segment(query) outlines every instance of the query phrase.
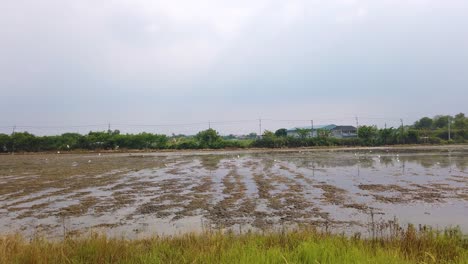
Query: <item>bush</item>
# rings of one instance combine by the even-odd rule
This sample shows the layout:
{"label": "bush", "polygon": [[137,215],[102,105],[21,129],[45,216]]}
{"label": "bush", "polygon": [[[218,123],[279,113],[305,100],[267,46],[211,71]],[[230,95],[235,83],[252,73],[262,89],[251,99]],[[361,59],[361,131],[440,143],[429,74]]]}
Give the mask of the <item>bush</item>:
{"label": "bush", "polygon": [[11,139],[9,135],[4,134],[0,134],[0,152],[6,152],[10,151],[11,147]]}
{"label": "bush", "polygon": [[442,142],[442,140],[440,138],[436,137],[429,137],[428,142],[431,144],[441,144]]}
{"label": "bush", "polygon": [[359,138],[343,138],[337,143],[342,146],[359,146],[363,144]]}
{"label": "bush", "polygon": [[[165,135],[148,133],[130,134],[122,135],[119,130],[110,131],[92,131],[85,135],[74,133],[66,133],[55,136],[36,136],[27,132],[18,132],[11,135],[0,134],[0,152],[27,151],[47,151],[85,149],[91,150],[104,149],[167,149],[197,149],[210,148],[214,149],[258,147],[265,148],[285,148],[321,146],[373,146],[397,144],[415,144],[420,143],[441,144],[464,143],[468,141],[468,119],[461,113],[453,117],[453,126],[451,126],[451,141],[448,140],[448,120],[452,119],[448,116],[438,116],[434,118],[431,126],[429,118],[422,118],[412,126],[407,127],[379,129],[375,126],[360,126],[358,132],[360,138],[346,138],[342,139],[331,137],[331,131],[323,129],[316,130],[318,137],[310,137],[310,129],[298,129],[299,137],[287,136],[287,130],[283,128],[275,132],[265,131],[260,139],[255,133],[250,133],[247,140],[238,140],[232,135],[221,137],[217,131],[213,129],[201,131],[194,137],[188,137],[180,135],[169,138]],[[420,138],[424,139],[422,143]]]}
{"label": "bush", "polygon": [[200,147],[199,143],[194,139],[192,138],[188,138],[190,139],[181,139],[180,141],[176,142],[172,145],[172,148],[177,149],[199,149]]}

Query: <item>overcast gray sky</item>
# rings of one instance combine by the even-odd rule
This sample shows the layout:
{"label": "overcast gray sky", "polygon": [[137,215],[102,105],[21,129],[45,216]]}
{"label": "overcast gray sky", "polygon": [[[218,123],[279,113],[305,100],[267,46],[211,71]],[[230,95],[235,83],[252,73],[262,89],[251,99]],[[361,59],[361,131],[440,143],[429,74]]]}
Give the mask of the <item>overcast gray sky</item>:
{"label": "overcast gray sky", "polygon": [[[397,126],[402,118],[409,123],[424,115],[468,113],[468,0],[342,0],[304,1],[255,0],[245,1],[204,0],[192,1],[170,0],[166,1],[134,0],[0,0],[0,132],[11,132],[9,126],[34,126],[26,130],[37,134],[60,133],[69,130],[83,132],[107,127],[67,127],[112,123],[112,127],[131,132],[144,130],[163,133],[192,133],[208,125],[131,127],[123,125],[140,124],[187,124],[212,121],[212,126],[224,134],[258,131],[258,122],[214,123],[221,121],[266,119],[285,120],[315,120],[316,124],[324,123],[355,124],[354,116],[360,116],[360,123]],[[304,121],[264,121],[263,127],[269,129],[310,124]]]}

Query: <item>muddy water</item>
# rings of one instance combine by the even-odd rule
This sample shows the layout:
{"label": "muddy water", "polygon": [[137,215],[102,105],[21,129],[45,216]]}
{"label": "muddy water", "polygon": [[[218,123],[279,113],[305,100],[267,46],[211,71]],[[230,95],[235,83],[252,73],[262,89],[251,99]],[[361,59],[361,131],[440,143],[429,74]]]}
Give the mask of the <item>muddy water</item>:
{"label": "muddy water", "polygon": [[79,234],[94,230],[116,236],[141,237],[155,234],[170,235],[206,230],[227,229],[239,232],[276,229],[310,225],[331,230],[351,232],[366,232],[372,217],[376,223],[396,218],[401,223],[427,224],[437,228],[460,226],[463,231],[468,232],[468,147],[458,147],[427,149],[397,149],[301,150],[268,152],[256,151],[234,152],[199,152],[130,154],[0,155],[0,233],[20,232],[28,236],[39,233],[51,237],[61,237],[64,233]]}

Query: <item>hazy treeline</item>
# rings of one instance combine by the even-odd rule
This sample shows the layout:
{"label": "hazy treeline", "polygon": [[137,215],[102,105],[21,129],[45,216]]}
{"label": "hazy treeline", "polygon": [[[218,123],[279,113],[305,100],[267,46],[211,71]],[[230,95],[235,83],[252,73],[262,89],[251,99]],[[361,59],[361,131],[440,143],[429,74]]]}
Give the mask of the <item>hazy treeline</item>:
{"label": "hazy treeline", "polygon": [[375,126],[360,126],[358,129],[358,138],[345,138],[341,139],[332,137],[330,132],[325,130],[317,130],[317,136],[312,138],[310,129],[297,129],[298,137],[293,137],[287,136],[287,129],[280,129],[275,132],[265,131],[260,139],[255,140],[251,145],[255,147],[270,147],[274,148],[283,147],[327,146],[374,146],[404,144],[432,144],[463,143],[468,142],[468,119],[463,112],[454,116],[442,115],[435,116],[434,118],[424,117],[409,126],[393,128],[393,127],[380,129]]}
{"label": "hazy treeline", "polygon": [[402,144],[415,144],[426,143],[430,144],[461,143],[468,142],[468,118],[461,112],[455,116],[435,116],[434,118],[424,117],[409,126],[393,128],[384,128],[380,129],[375,126],[360,126],[358,130],[358,137],[341,139],[332,137],[330,132],[325,130],[319,130],[316,137],[311,136],[310,130],[304,129],[299,129],[296,137],[288,136],[287,130],[283,128],[273,132],[266,130],[260,138],[254,132],[242,139],[238,139],[232,135],[223,137],[219,135],[217,131],[213,129],[204,130],[193,136],[176,135],[170,136],[149,133],[131,134],[121,134],[118,130],[98,132],[90,132],[85,135],[74,133],[69,133],[53,136],[36,136],[27,132],[17,132],[10,135],[0,133],[0,152],[27,151],[25,152],[72,150],[81,149],[85,150],[114,149],[206,149],[261,147],[271,148],[292,147],[323,146],[372,146]]}
{"label": "hazy treeline", "polygon": [[244,140],[224,139],[213,129],[199,132],[196,136],[175,136],[169,137],[165,135],[148,133],[132,134],[121,134],[118,130],[103,132],[91,132],[85,135],[77,133],[67,133],[55,136],[36,136],[27,132],[17,132],[10,135],[0,134],[0,152],[15,152],[22,151],[27,152],[71,150],[81,149],[86,150],[98,150],[103,149],[107,150],[128,149],[193,149],[216,148],[242,148],[250,146],[251,140]]}

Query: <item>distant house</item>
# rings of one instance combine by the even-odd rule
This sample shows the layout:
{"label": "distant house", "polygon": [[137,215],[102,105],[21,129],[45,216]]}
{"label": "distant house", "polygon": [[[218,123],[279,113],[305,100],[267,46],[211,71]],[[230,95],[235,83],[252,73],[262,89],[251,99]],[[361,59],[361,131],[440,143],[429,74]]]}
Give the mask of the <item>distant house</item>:
{"label": "distant house", "polygon": [[[345,125],[343,126],[339,126],[332,124],[328,125],[314,126],[313,132],[309,134],[313,137],[317,137],[318,132],[321,130],[325,130],[330,132],[330,136],[337,138],[350,138],[357,137],[357,131],[356,127],[352,126]],[[299,129],[307,129],[311,132],[311,127],[297,127],[299,128],[295,128],[287,130],[287,134],[288,136],[299,137],[298,130]]]}
{"label": "distant house", "polygon": [[332,136],[338,138],[352,138],[357,137],[357,129],[356,127],[347,125],[348,126],[336,126],[331,130],[332,132]]}

